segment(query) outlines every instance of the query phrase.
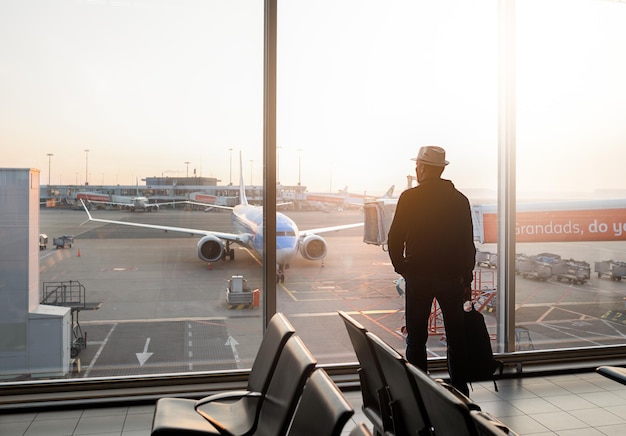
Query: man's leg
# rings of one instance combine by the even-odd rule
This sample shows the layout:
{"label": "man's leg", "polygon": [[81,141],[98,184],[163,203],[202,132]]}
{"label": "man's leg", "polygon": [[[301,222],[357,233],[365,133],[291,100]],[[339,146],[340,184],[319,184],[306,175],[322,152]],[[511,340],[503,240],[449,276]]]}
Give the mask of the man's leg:
{"label": "man's leg", "polygon": [[427,361],[426,344],[428,337],[428,322],[432,304],[433,298],[431,290],[421,284],[417,280],[406,277],[405,304],[405,312],[407,335],[406,359],[411,363],[426,372],[427,370]]}
{"label": "man's leg", "polygon": [[463,284],[448,283],[437,292],[437,299],[441,308],[445,327],[448,352],[448,366],[451,379],[451,384],[465,395],[469,395],[469,390],[466,381],[464,363],[466,359],[465,337],[464,324],[464,312],[463,305],[464,301],[463,290]]}

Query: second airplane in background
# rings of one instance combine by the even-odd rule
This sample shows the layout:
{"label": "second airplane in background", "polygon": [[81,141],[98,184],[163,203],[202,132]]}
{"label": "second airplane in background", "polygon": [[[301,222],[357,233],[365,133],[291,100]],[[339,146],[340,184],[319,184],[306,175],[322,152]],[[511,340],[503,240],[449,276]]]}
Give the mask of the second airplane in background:
{"label": "second airplane in background", "polygon": [[[231,217],[236,233],[218,232],[207,230],[99,219],[93,218],[83,201],[83,206],[88,216],[88,221],[137,227],[199,235],[201,237],[197,244],[197,254],[200,259],[207,262],[213,262],[227,258],[234,259],[235,254],[231,244],[236,243],[252,250],[262,257],[263,251],[263,211],[261,207],[248,204],[243,181],[243,176],[240,176],[240,203],[233,208],[222,206],[209,205],[215,207],[226,208],[232,211]],[[322,260],[327,254],[327,243],[319,234],[363,226],[363,222],[300,231],[293,220],[278,211],[276,217],[276,241],[277,281],[284,282],[284,271],[290,264],[299,251],[306,260]]]}

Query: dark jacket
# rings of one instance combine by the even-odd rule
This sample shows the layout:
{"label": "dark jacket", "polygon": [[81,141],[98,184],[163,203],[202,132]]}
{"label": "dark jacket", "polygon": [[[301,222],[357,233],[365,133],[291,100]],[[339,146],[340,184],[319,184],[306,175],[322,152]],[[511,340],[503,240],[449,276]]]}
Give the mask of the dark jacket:
{"label": "dark jacket", "polygon": [[473,229],[470,206],[467,198],[455,188],[451,181],[437,178],[424,180],[416,187],[404,191],[400,196],[388,236],[388,244],[389,254],[395,271],[404,276],[408,275],[439,280],[444,280],[462,277],[464,284],[469,287],[473,279],[473,270],[475,263],[475,246],[473,240]]}

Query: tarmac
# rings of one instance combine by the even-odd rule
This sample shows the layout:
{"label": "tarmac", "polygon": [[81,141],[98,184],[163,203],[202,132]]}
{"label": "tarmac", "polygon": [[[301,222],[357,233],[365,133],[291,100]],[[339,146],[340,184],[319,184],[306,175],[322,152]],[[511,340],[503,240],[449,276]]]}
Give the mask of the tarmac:
{"label": "tarmac", "polygon": [[[85,288],[85,302],[101,306],[96,310],[81,310],[76,314],[82,335],[86,335],[86,347],[77,352],[81,370],[72,377],[102,377],[250,368],[262,336],[262,307],[231,308],[226,302],[226,284],[231,275],[243,275],[251,289],[260,289],[260,304],[264,303],[260,259],[243,247],[236,247],[235,259],[206,264],[196,256],[198,236],[90,222],[80,225],[87,218],[83,210],[42,209],[40,228],[51,239],[68,233],[76,236],[72,248],[49,248],[40,252],[40,282],[48,282],[79,281]],[[396,349],[403,351],[405,342],[399,328],[404,324],[404,298],[386,252],[379,247],[363,244],[361,228],[323,234],[328,244],[328,256],[322,261],[308,261],[299,256],[287,271],[285,283],[276,284],[278,310],[285,313],[320,363],[356,362],[352,347],[337,311],[346,311]],[[560,346],[581,346],[622,343],[626,327],[615,314],[624,310],[626,283],[593,277],[586,284],[574,285],[553,280],[538,281],[517,278],[516,314],[521,343],[527,350]],[[92,211],[93,217],[232,232],[229,213],[188,211],[166,209],[155,213],[135,213],[113,210]],[[302,229],[358,222],[363,218],[359,211],[342,212],[287,212]],[[626,257],[626,245],[590,245],[536,244],[526,247],[521,248],[575,255]],[[432,357],[445,357],[445,333],[440,317],[434,316],[428,347]],[[495,286],[495,270],[481,267],[481,289]],[[487,323],[495,336],[496,315],[494,307],[484,310]],[[479,247],[486,251],[494,247]]]}

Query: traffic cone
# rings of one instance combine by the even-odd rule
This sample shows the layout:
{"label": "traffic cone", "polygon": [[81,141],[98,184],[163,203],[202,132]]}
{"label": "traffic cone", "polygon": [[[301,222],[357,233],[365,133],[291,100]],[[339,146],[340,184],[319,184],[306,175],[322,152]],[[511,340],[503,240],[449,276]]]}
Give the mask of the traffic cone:
{"label": "traffic cone", "polygon": [[80,257],[81,256],[80,252],[80,248],[78,248],[77,255],[77,257]]}

